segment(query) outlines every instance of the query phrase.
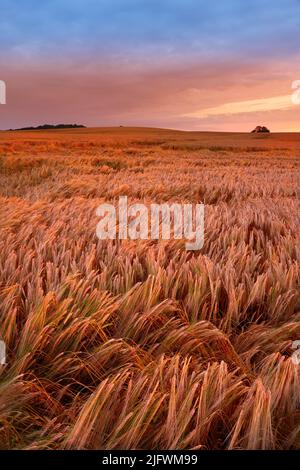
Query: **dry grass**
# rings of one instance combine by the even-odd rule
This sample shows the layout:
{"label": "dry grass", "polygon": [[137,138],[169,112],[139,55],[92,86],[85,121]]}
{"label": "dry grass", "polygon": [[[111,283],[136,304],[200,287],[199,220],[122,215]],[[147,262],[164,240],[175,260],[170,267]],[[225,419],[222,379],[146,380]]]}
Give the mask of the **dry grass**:
{"label": "dry grass", "polygon": [[[300,448],[300,368],[291,361],[291,341],[300,339],[299,248],[299,203],[297,194],[300,141],[298,135],[273,135],[267,136],[187,133],[144,129],[115,129],[9,133],[0,133],[0,331],[8,346],[7,366],[0,368],[0,449],[275,449]],[[94,211],[101,202],[114,201],[126,193],[131,201],[154,202],[170,201],[206,203],[205,244],[201,252],[186,252],[183,241],[99,241],[95,234],[97,219]]]}

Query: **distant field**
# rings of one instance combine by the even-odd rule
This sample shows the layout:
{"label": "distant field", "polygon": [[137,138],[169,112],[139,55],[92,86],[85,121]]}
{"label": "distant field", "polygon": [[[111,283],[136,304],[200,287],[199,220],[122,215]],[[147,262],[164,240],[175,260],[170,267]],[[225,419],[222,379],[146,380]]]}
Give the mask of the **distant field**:
{"label": "distant field", "polygon": [[[14,132],[0,132],[0,336],[7,343],[7,366],[0,366],[0,449],[300,449],[300,365],[294,364],[292,342],[300,339],[300,315],[299,176],[300,134],[274,134],[266,135],[195,132],[120,127],[112,128]],[[124,194],[132,202],[205,202],[205,238],[203,250],[186,252],[183,240],[157,241],[99,241],[95,233],[97,221],[96,208],[103,202],[116,202]]]}

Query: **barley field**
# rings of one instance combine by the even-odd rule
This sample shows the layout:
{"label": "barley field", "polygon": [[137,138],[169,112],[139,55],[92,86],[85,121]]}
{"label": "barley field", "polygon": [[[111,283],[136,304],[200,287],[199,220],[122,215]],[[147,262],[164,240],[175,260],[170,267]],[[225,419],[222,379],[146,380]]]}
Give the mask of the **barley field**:
{"label": "barley field", "polygon": [[[268,135],[185,132],[122,127],[55,131],[0,132],[0,335],[7,348],[6,364],[0,366],[0,449],[300,449],[300,367],[293,359],[293,341],[300,340],[299,166],[300,134],[272,134]],[[184,202],[205,204],[205,236],[203,249],[186,252],[184,240],[98,240],[96,208],[103,202],[116,203],[121,195],[127,195],[130,202]]]}

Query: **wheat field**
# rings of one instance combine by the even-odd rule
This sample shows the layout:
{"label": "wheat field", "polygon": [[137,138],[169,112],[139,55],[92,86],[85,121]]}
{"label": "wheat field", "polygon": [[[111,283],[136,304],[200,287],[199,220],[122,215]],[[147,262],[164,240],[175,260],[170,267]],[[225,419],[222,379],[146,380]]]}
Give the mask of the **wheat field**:
{"label": "wheat field", "polygon": [[[0,449],[300,449],[300,367],[292,359],[292,342],[300,339],[300,295],[299,202],[298,198],[300,134],[261,135],[184,132],[154,129],[124,128],[103,128],[55,131],[0,132],[0,335],[7,347],[6,365],[0,366]],[[203,202],[205,206],[205,240],[201,251],[186,251],[183,240],[98,240],[95,232],[97,223],[96,208],[103,202],[116,203],[120,195],[127,195],[131,202]]]}

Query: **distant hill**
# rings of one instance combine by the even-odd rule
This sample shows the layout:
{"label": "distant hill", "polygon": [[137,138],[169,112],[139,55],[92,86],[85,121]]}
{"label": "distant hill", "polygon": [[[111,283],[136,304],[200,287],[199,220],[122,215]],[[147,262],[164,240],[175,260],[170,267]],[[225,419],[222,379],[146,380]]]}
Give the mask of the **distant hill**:
{"label": "distant hill", "polygon": [[59,124],[55,125],[45,124],[35,127],[26,127],[15,129],[8,129],[11,131],[16,131],[35,130],[41,130],[60,129],[69,129],[80,128],[84,128],[87,126],[75,124]]}

